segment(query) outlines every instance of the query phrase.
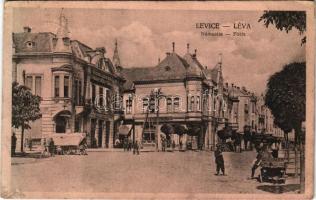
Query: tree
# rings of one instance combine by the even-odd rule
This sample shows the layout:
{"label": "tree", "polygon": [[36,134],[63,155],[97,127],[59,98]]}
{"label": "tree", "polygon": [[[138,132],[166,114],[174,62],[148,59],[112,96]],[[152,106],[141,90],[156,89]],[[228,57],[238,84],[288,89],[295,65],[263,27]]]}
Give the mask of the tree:
{"label": "tree", "polygon": [[[275,119],[276,124],[285,131],[293,127],[296,135],[300,133],[301,127],[301,123],[305,121],[305,117],[306,91],[305,87],[306,85],[306,63],[292,63],[284,67],[282,71],[278,72],[271,76],[268,82],[267,87],[267,92],[265,98],[265,103],[270,109]],[[296,143],[300,141],[296,140]],[[300,137],[295,137],[297,139]]]}
{"label": "tree", "polygon": [[280,71],[271,76],[268,82],[267,87],[267,92],[265,98],[265,103],[270,109],[275,119],[275,123],[285,131],[286,131],[292,128],[295,130],[295,142],[296,146],[299,144],[301,155],[300,165],[301,181],[301,192],[305,191],[304,190],[304,184],[305,180],[304,175],[305,171],[304,160],[304,150],[301,131],[302,129],[301,124],[305,121],[306,111],[305,107],[306,105],[306,63],[305,62],[301,63],[292,63],[287,65]]}
{"label": "tree", "polygon": [[[292,30],[293,27],[297,29],[301,35],[306,31],[306,12],[304,11],[264,11],[264,14],[260,17],[258,21],[263,21],[265,26],[267,27],[271,24],[275,25],[276,28],[281,31],[285,30],[286,32],[287,33]],[[302,39],[302,44],[307,42],[306,41],[306,37],[305,35]]]}
{"label": "tree", "polygon": [[12,127],[17,128],[21,128],[21,152],[24,152],[23,147],[24,135],[24,131],[25,129],[29,129],[31,128],[29,124],[30,121],[34,121],[40,118],[41,118],[41,114],[39,106],[41,99],[40,97],[32,94],[29,88],[25,87],[27,86],[20,85],[16,82],[15,81],[12,85]]}

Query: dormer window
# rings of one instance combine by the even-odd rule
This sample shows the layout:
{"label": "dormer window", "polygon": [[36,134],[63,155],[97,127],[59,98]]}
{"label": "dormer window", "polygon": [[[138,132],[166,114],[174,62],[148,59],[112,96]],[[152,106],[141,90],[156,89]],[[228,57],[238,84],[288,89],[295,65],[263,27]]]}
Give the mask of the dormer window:
{"label": "dormer window", "polygon": [[29,41],[26,42],[26,47],[29,48],[33,48],[35,46],[35,42]]}

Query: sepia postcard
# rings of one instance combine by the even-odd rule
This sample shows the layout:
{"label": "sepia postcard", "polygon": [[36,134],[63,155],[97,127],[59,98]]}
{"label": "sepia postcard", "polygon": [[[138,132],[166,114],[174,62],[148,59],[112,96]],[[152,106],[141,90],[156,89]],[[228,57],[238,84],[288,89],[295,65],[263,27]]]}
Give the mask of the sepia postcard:
{"label": "sepia postcard", "polygon": [[278,2],[192,1],[176,2],[146,1],[112,2],[32,1],[5,2],[4,13],[1,142],[1,198],[25,198],[138,199],[312,199],[314,194],[314,93],[315,19],[313,2],[297,1]]}

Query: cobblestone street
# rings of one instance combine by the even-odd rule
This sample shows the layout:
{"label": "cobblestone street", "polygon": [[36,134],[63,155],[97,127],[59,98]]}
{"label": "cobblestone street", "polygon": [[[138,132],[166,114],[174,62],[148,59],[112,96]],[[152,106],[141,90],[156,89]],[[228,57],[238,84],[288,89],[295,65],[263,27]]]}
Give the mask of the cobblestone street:
{"label": "cobblestone street", "polygon": [[13,189],[23,192],[79,192],[130,192],[177,193],[273,193],[294,193],[299,188],[298,179],[288,178],[287,183],[279,188],[278,192],[273,189],[277,187],[267,183],[260,183],[255,180],[249,180],[251,164],[255,156],[255,152],[231,153],[225,152],[224,154],[227,176],[215,176],[215,165],[213,152],[196,152],[188,151],[186,152],[143,152],[139,156],[134,155],[130,152],[91,152],[86,156],[72,155],[41,159],[31,158],[13,158],[12,163],[12,184]]}

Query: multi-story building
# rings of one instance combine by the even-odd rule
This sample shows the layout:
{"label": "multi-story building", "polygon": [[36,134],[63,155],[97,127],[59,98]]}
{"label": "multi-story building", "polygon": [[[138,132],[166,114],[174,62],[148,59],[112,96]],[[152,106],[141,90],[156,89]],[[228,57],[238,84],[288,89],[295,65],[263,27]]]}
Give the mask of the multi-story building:
{"label": "multi-story building", "polygon": [[[71,40],[68,35],[67,20],[62,12],[59,18],[59,26],[56,34],[49,32],[45,32],[33,33],[29,27],[24,27],[24,32],[18,33],[13,33],[13,80],[30,88],[33,93],[41,97],[40,110],[41,108],[42,118],[30,124],[32,128],[26,133],[26,138],[49,138],[56,134],[75,133],[86,133],[89,147],[110,147],[113,145],[114,133],[121,117],[121,113],[115,111],[111,102],[112,98],[118,96],[122,93],[122,87],[124,80],[117,71],[116,66],[113,65],[110,59],[105,56],[106,51],[103,47],[94,49],[76,40]],[[18,133],[20,130],[14,130]]]}
{"label": "multi-story building", "polygon": [[[201,64],[197,58],[197,53],[191,54],[189,50],[189,43],[187,46],[187,53],[182,57],[175,52],[175,47],[173,42],[173,51],[167,53],[165,58],[156,66],[139,68],[128,68],[122,69],[122,73],[126,80],[123,100],[125,108],[125,123],[134,129],[134,137],[144,145],[159,147],[160,143],[161,127],[164,124],[176,124],[188,127],[193,126],[199,127],[199,131],[194,141],[199,145],[210,149],[215,143],[217,138],[215,134],[220,124],[224,124],[225,120],[224,107],[226,104],[223,97],[223,79],[221,67],[222,63],[220,61],[213,69],[208,69]],[[160,98],[151,99],[151,93],[155,91],[160,91]],[[148,112],[148,107],[154,105],[159,111]],[[176,144],[180,141],[177,135],[174,139]],[[182,138],[184,145],[188,136],[187,135]]]}

